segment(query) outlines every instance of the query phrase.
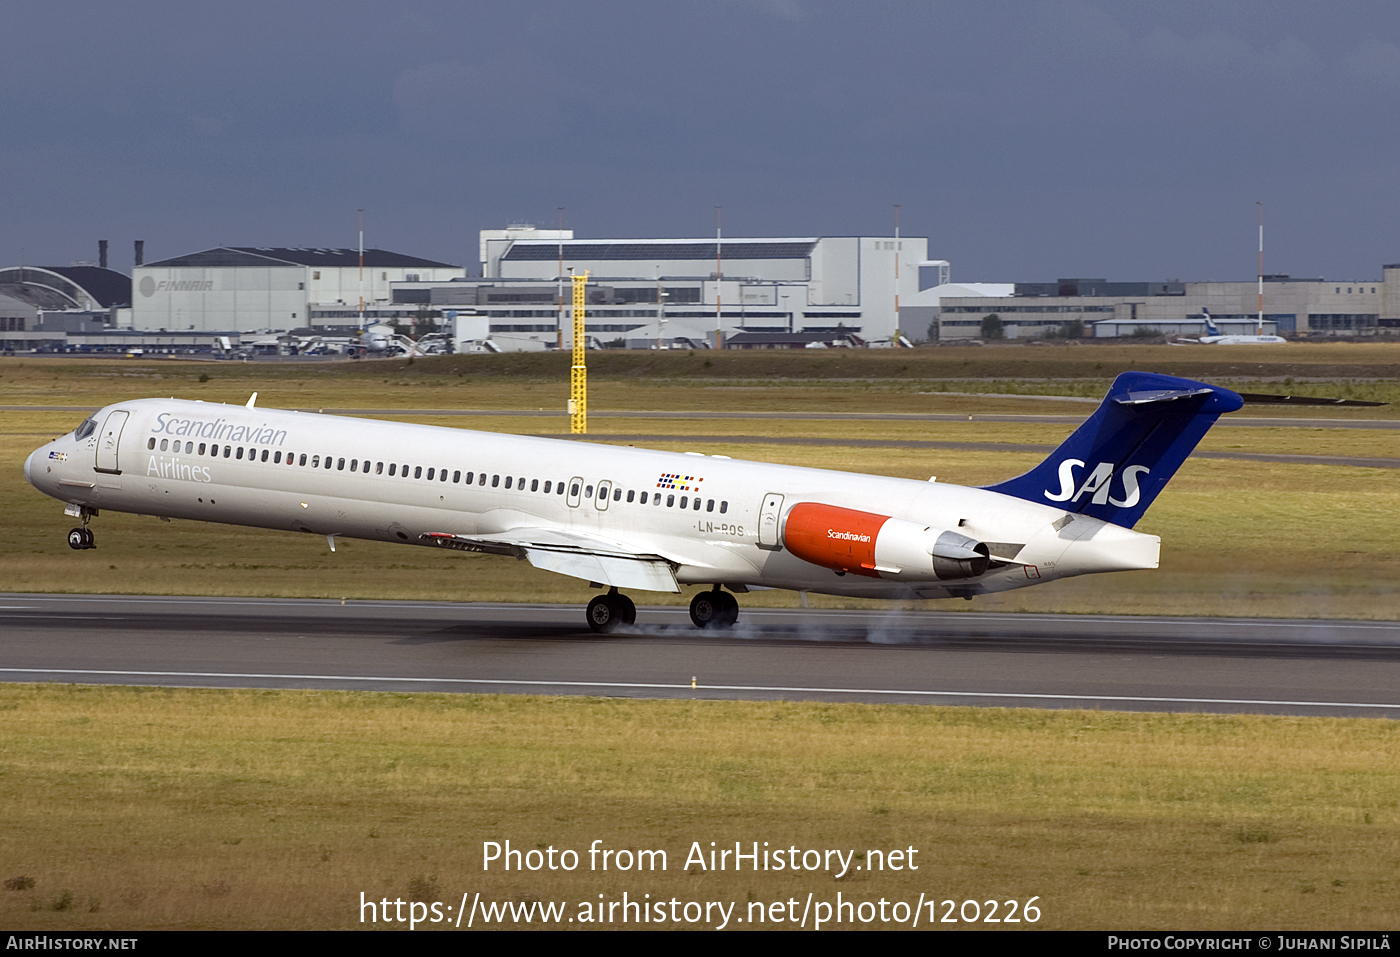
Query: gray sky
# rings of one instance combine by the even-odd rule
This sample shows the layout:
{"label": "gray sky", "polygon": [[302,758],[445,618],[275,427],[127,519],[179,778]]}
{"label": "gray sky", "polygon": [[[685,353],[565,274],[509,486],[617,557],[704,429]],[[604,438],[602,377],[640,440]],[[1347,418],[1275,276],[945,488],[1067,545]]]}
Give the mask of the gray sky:
{"label": "gray sky", "polygon": [[941,2],[789,0],[422,2],[48,2],[7,4],[0,87],[0,265],[96,259],[96,240],[110,239],[114,268],[129,270],[132,238],[146,239],[147,261],[218,245],[355,245],[357,207],[366,211],[367,244],[475,267],[477,230],[519,221],[552,227],[560,205],[578,237],[711,236],[720,204],[727,236],[890,234],[897,202],[904,234],[930,236],[930,254],[952,260],[954,279],[1011,282],[1098,275],[1112,280],[1247,279],[1256,273],[1256,201],[1266,203],[1266,271],[1332,279],[1378,278],[1381,264],[1400,260],[1400,5],[1380,0],[1329,3],[1099,0]]}

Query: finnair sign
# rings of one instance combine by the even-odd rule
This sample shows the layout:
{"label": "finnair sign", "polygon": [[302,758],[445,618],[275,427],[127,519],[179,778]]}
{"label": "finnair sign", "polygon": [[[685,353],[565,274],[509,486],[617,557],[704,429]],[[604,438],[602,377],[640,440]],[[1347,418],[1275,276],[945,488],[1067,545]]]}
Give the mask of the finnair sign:
{"label": "finnair sign", "polygon": [[1111,485],[1115,471],[1112,463],[1100,462],[1081,480],[1076,477],[1075,470],[1086,468],[1084,460],[1067,459],[1060,463],[1058,470],[1060,489],[1056,494],[1046,490],[1043,495],[1051,502],[1077,502],[1087,494],[1092,495],[1091,502],[1098,505],[1107,504],[1126,508],[1135,506],[1140,500],[1139,475],[1151,473],[1147,466],[1135,465],[1124,468],[1119,476],[1123,494],[1123,500],[1111,498]]}
{"label": "finnair sign", "polygon": [[168,280],[156,281],[152,276],[146,276],[141,279],[138,288],[142,295],[148,297],[160,292],[164,293],[177,292],[207,292],[213,290],[213,280]]}

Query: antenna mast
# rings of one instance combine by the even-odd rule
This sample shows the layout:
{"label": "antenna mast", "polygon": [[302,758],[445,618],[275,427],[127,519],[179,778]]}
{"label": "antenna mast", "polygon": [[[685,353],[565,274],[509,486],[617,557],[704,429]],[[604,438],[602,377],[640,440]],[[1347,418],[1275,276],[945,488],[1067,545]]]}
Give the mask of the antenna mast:
{"label": "antenna mast", "polygon": [[569,410],[571,417],[571,434],[582,434],[587,432],[587,396],[585,314],[585,290],[589,274],[587,270],[582,276],[572,275],[573,303],[573,355],[571,371],[571,397],[569,401]]}
{"label": "antenna mast", "polygon": [[359,306],[358,315],[359,333],[363,336],[365,321],[364,294],[364,276],[363,265],[364,255],[363,230],[364,208],[358,209],[359,219]]}

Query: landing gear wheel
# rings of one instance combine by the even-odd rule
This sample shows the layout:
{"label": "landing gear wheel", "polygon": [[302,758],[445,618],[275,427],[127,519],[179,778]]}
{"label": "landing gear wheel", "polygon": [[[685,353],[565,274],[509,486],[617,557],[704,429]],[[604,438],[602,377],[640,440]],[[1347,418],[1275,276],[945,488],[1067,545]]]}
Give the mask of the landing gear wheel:
{"label": "landing gear wheel", "polygon": [[719,619],[711,626],[726,629],[733,627],[737,621],[739,614],[739,605],[737,600],[733,595],[726,592],[716,591],[714,595],[721,605]]}
{"label": "landing gear wheel", "polygon": [[86,529],[80,528],[72,528],[67,536],[67,541],[70,548],[77,550],[85,549],[89,547],[89,534]]}
{"label": "landing gear wheel", "polygon": [[634,625],[636,618],[636,607],[633,601],[625,595],[618,594],[614,596],[620,608],[620,613],[621,623],[625,625]]}
{"label": "landing gear wheel", "polygon": [[590,628],[596,633],[610,633],[625,623],[625,610],[621,600],[622,596],[608,594],[597,596],[592,599],[587,607],[586,616]]}
{"label": "landing gear wheel", "polygon": [[692,600],[690,607],[690,616],[694,624],[700,628],[726,629],[734,625],[738,617],[738,602],[733,596],[716,588],[711,591],[698,593]]}

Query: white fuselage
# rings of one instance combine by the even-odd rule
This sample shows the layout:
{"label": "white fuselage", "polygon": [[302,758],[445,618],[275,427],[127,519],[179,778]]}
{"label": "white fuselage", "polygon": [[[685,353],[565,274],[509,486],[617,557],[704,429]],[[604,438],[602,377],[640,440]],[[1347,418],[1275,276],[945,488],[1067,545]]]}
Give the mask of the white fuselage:
{"label": "white fuselage", "polygon": [[[1159,539],[1088,517],[986,490],[896,478],[734,460],[724,456],[671,452],[335,416],[166,399],[145,399],[111,405],[94,414],[89,435],[69,434],[38,449],[26,461],[25,475],[38,489],[72,506],[418,545],[430,534],[488,538],[524,528],[559,530],[613,543],[621,550],[660,557],[673,567],[676,583],[766,586],[868,597],[943,597],[1005,590],[1084,573],[1157,567]],[[923,527],[952,530],[989,545],[996,562],[983,574],[948,582],[882,566],[852,574],[804,561],[783,545],[783,521],[794,505],[812,503],[887,516]]]}
{"label": "white fuselage", "polygon": [[1286,344],[1288,340],[1280,336],[1264,335],[1211,335],[1202,337],[1196,340],[1203,344],[1229,345],[1252,344]]}

